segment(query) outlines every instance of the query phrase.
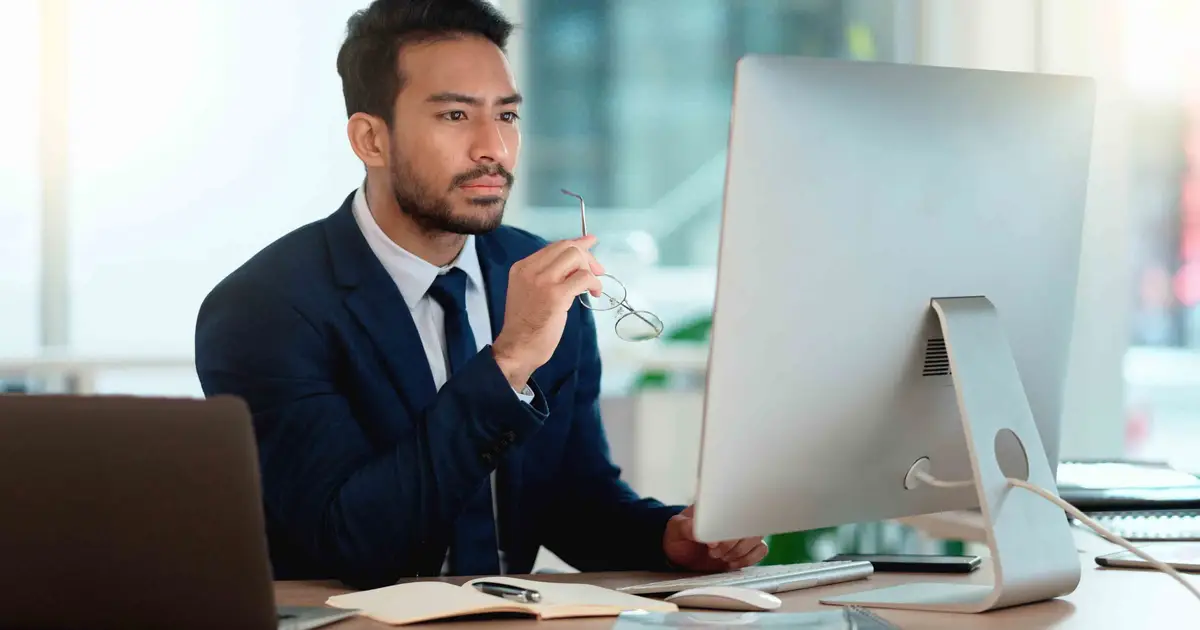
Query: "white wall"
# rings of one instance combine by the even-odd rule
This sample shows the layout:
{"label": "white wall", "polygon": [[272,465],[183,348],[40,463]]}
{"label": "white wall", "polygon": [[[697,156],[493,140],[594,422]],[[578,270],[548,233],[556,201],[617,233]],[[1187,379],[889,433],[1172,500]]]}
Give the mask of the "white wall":
{"label": "white wall", "polygon": [[1115,19],[1116,2],[1085,0],[926,0],[922,3],[920,63],[1017,71],[1040,71],[1096,76],[1099,87],[1091,180],[1084,227],[1079,294],[1065,393],[1061,443],[1062,458],[1111,457],[1123,455],[1124,409],[1122,364],[1128,344],[1128,288],[1132,282],[1129,252],[1129,204],[1125,193],[1129,176],[1124,136],[1126,132],[1122,88],[1113,72],[1119,52]]}
{"label": "white wall", "polygon": [[39,335],[37,286],[39,270],[38,210],[41,196],[38,139],[39,121],[39,103],[40,23],[37,0],[5,0],[0,27],[0,89],[4,95],[0,100],[0,356],[26,356],[35,354]]}
{"label": "white wall", "polygon": [[84,355],[191,355],[195,314],[204,295],[217,281],[267,243],[294,228],[332,212],[362,179],[362,169],[345,141],[345,113],[334,59],[350,14],[367,3],[361,0],[298,3],[293,0],[178,0],[156,3],[139,0],[76,1],[70,3],[70,155],[69,160],[71,346]]}
{"label": "white wall", "polygon": [[1131,179],[1127,91],[1119,73],[1122,47],[1117,3],[1088,0],[1047,0],[1042,15],[1042,71],[1089,75],[1097,80],[1097,101],[1089,200],[1085,218],[1075,333],[1072,345],[1065,397],[1062,442],[1062,458],[1119,457],[1125,455],[1125,393],[1124,362],[1129,347],[1131,308],[1128,288],[1134,286],[1131,241],[1133,226],[1129,188]]}

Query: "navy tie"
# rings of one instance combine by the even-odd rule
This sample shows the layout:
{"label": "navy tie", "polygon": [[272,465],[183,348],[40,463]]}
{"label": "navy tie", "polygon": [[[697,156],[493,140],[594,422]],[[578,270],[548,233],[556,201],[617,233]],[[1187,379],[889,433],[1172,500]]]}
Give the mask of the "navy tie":
{"label": "navy tie", "polygon": [[[466,505],[455,522],[450,549],[450,570],[455,575],[495,575],[500,573],[490,478],[484,479],[480,488],[468,497]],[[456,267],[436,278],[428,293],[443,308],[446,343],[450,376],[460,370],[478,351],[466,308],[466,286],[468,278],[465,272]]]}

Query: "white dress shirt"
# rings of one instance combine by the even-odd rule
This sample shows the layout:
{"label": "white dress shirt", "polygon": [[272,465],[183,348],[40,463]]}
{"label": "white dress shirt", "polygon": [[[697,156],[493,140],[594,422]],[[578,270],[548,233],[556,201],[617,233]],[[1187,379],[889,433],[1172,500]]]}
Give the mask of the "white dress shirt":
{"label": "white dress shirt", "polygon": [[[353,203],[353,211],[356,221],[370,248],[396,284],[409,309],[422,343],[435,385],[439,390],[448,379],[449,361],[445,339],[444,312],[439,303],[427,294],[437,276],[457,266],[467,274],[466,301],[468,320],[476,341],[476,347],[481,350],[493,342],[487,299],[480,265],[473,235],[468,236],[462,250],[455,260],[443,267],[438,267],[405,250],[389,238],[378,225],[370,211],[364,190],[360,187],[356,193]],[[532,390],[527,384],[522,392],[513,391],[526,404],[531,403],[535,395]],[[495,472],[491,476],[494,520],[499,521],[496,503]],[[503,571],[504,563],[501,553],[501,566]],[[444,561],[443,574],[447,570]]]}
{"label": "white dress shirt", "polygon": [[[446,267],[437,267],[402,248],[389,238],[376,223],[369,209],[364,191],[361,187],[354,196],[353,211],[358,225],[371,249],[395,283],[409,309],[420,336],[435,385],[439,389],[447,382],[449,359],[446,348],[443,310],[438,302],[427,294],[437,276],[457,266],[467,274],[466,302],[468,318],[479,351],[493,342],[487,299],[480,265],[473,235],[469,235],[459,256]],[[516,393],[524,402],[530,403],[534,396],[527,384],[524,391]]]}

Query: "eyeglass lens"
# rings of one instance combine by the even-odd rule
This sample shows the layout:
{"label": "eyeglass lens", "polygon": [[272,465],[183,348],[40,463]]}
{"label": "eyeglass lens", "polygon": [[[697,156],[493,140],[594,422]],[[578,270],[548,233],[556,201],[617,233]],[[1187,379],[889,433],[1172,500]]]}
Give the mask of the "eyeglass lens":
{"label": "eyeglass lens", "polygon": [[617,336],[626,341],[644,341],[657,338],[663,332],[663,324],[657,316],[647,311],[628,311],[619,318],[616,324]]}

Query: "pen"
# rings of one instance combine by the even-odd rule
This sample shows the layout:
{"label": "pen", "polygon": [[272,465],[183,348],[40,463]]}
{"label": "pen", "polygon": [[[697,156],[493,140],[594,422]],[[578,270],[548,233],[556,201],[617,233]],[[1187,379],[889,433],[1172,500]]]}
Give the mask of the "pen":
{"label": "pen", "polygon": [[477,589],[484,593],[527,603],[536,603],[541,600],[541,596],[539,592],[533,590],[501,583],[491,582],[476,582],[472,585]]}

